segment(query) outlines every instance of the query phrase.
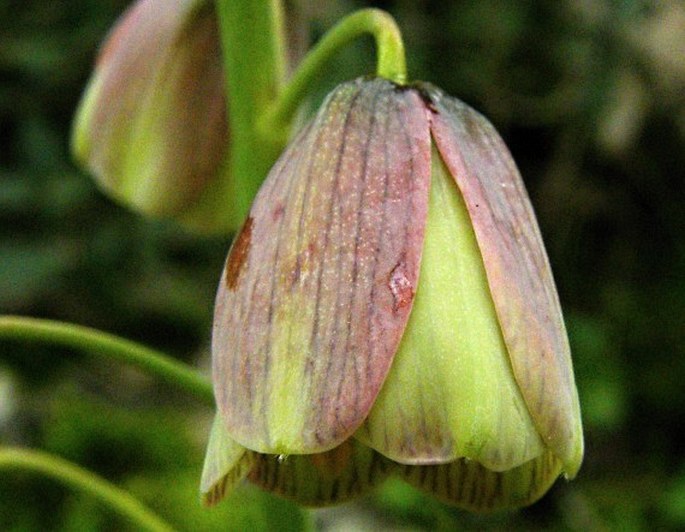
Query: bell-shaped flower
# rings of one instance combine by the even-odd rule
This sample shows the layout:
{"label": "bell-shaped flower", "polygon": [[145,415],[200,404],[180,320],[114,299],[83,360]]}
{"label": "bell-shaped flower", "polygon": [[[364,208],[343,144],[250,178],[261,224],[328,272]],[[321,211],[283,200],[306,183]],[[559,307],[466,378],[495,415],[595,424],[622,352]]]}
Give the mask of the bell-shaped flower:
{"label": "bell-shaped flower", "polygon": [[199,227],[212,224],[212,213],[207,211],[206,189],[220,179],[228,141],[228,135],[219,36],[213,2],[206,0],[138,0],[122,16],[103,45],[92,76],[80,104],[73,129],[72,148],[79,163],[93,173],[99,186],[116,200],[146,214],[156,216],[174,216]]}
{"label": "bell-shaped flower", "polygon": [[526,505],[541,497],[560,474],[574,477],[581,463],[583,451],[581,420],[568,343],[554,282],[530,202],[511,156],[494,128],[474,110],[430,85],[400,87],[382,79],[361,79],[341,85],[331,93],[312,122],[302,130],[272,169],[229,253],[217,296],[212,344],[214,385],[218,411],[211,434],[201,489],[206,502],[214,503],[242,477],[308,505],[326,504],[357,496],[392,474],[448,502],[477,511]]}

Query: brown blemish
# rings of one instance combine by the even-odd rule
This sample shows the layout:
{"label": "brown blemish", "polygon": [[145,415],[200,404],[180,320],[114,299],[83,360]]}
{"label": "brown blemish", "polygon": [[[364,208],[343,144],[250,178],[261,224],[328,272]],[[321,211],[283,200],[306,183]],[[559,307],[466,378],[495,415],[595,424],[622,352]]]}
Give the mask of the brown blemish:
{"label": "brown blemish", "polygon": [[240,275],[243,269],[250,250],[253,221],[253,217],[248,217],[241,230],[235,239],[229,254],[225,270],[225,280],[226,284],[230,290],[234,290],[237,284]]}
{"label": "brown blemish", "polygon": [[301,279],[303,270],[309,269],[317,249],[315,242],[310,242],[307,246],[306,250],[298,254],[294,265],[289,274],[290,286],[292,289]]}
{"label": "brown blemish", "polygon": [[296,260],[295,265],[291,272],[291,279],[290,277],[291,287],[293,287],[299,281],[301,273],[301,258],[299,255]]}
{"label": "brown blemish", "polygon": [[277,204],[272,213],[272,220],[275,222],[281,219],[282,218],[285,211],[285,208],[283,204]]}
{"label": "brown blemish", "polygon": [[390,290],[393,297],[393,311],[397,312],[401,309],[407,306],[412,302],[414,295],[414,288],[408,278],[406,272],[406,264],[401,260],[393,269],[390,273],[388,283],[388,287]]}

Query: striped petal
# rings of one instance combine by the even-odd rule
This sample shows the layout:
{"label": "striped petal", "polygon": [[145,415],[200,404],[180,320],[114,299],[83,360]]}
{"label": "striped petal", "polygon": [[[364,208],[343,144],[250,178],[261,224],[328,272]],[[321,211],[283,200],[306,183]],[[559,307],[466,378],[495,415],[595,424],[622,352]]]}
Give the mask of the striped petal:
{"label": "striped petal", "polygon": [[253,453],[255,464],[249,476],[250,481],[271,492],[290,499],[304,505],[315,507],[344,502],[365,493],[386,479],[391,468],[390,462],[374,451],[353,440],[348,440],[336,448],[320,454],[280,456]]}
{"label": "striped petal", "polygon": [[532,418],[544,442],[562,460],[567,476],[574,476],[582,461],[583,445],[579,405],[572,369],[569,346],[553,278],[536,219],[519,173],[504,143],[488,121],[463,103],[431,87],[430,91],[435,111],[430,129],[438,149],[464,198],[482,256],[491,293],[515,377]]}
{"label": "striped petal", "polygon": [[475,512],[487,512],[522,507],[533,503],[541,497],[558,477],[561,470],[561,463],[552,452],[547,451],[539,457],[505,472],[494,472],[473,461],[461,459],[449,464],[429,466],[399,466],[399,475],[407,482],[447,503]]}
{"label": "striped petal", "polygon": [[213,506],[219,502],[242,480],[246,477],[253,464],[253,456],[243,447],[235,442],[226,431],[223,421],[220,416],[216,414],[210,433],[202,474],[200,490],[203,503],[208,506]]}
{"label": "striped petal", "polygon": [[213,377],[218,406],[232,437],[249,449],[266,454],[294,454],[326,451],[342,443],[365,420],[389,369],[407,321],[416,288],[427,210],[430,156],[427,111],[416,91],[400,89],[385,80],[359,80],[339,86],[328,98],[312,124],[301,133],[276,164],[259,193],[243,229],[232,245],[217,296],[213,337]]}

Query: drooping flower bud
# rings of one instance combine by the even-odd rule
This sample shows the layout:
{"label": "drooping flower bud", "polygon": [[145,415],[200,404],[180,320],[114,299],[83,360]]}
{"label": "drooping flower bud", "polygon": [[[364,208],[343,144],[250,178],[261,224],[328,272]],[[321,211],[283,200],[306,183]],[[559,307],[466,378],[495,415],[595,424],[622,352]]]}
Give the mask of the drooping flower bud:
{"label": "drooping flower bud", "polygon": [[213,3],[206,0],[138,0],[124,14],[111,32],[100,53],[91,79],[81,102],[74,125],[72,145],[77,160],[93,173],[99,186],[118,201],[146,214],[156,216],[174,216],[201,227],[212,222],[203,220],[202,198],[205,189],[220,179],[228,138],[223,80],[217,24]]}
{"label": "drooping flower bud", "polygon": [[245,476],[262,486],[307,504],[328,503],[361,493],[393,473],[451,503],[477,511],[526,505],[540,497],[561,473],[574,477],[583,458],[582,427],[568,344],[550,268],[527,194],[509,153],[492,126],[475,111],[431,86],[399,87],[383,79],[363,79],[341,85],[328,98],[311,124],[303,129],[271,171],[231,249],[217,295],[212,348],[215,393],[219,412],[209,447],[202,490],[208,503],[218,501],[226,486]]}

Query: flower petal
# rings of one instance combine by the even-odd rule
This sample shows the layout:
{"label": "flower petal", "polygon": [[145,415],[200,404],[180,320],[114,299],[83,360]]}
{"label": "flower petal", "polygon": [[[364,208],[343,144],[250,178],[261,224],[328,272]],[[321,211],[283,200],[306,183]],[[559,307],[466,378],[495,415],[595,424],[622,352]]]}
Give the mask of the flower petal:
{"label": "flower petal", "polygon": [[489,512],[498,510],[509,509],[530,505],[541,497],[558,477],[562,467],[559,459],[550,451],[546,451],[543,455],[506,472],[494,472],[475,462],[462,459],[449,464],[429,466],[399,466],[400,476],[406,481],[424,491],[429,493],[446,502],[474,512]]}
{"label": "flower petal", "polygon": [[223,421],[217,414],[214,419],[207,448],[203,469],[200,489],[202,496],[203,503],[208,506],[213,506],[219,502],[242,480],[246,477],[253,464],[253,456],[243,447],[232,440],[226,431]]}
{"label": "flower petal", "polygon": [[320,454],[279,456],[252,453],[256,463],[248,479],[266,490],[308,506],[322,506],[343,502],[364,494],[387,478],[390,468],[390,462],[374,451],[354,440],[348,440],[333,449]]}
{"label": "flower petal", "polygon": [[472,459],[490,469],[500,471],[517,466],[541,454],[544,448],[514,379],[488,287],[483,262],[463,199],[437,151],[433,149],[429,207],[419,285],[408,325],[388,376],[369,416],[355,436],[394,461],[406,464],[434,464],[451,462],[460,457]]}
{"label": "flower petal", "polygon": [[416,285],[427,209],[430,153],[427,112],[416,92],[401,89],[384,80],[359,80],[339,86],[328,98],[312,124],[291,145],[273,169],[259,193],[245,225],[231,248],[217,296],[213,337],[213,375],[218,406],[232,437],[248,448],[266,454],[299,454],[329,450],[344,441],[365,419],[386,376],[409,315]]}
{"label": "flower petal", "polygon": [[436,111],[433,116],[431,129],[436,145],[465,200],[483,258],[491,292],[514,373],[531,416],[546,445],[562,460],[566,474],[574,477],[582,461],[583,445],[579,404],[572,369],[569,346],[551,270],[533,211],[519,173],[505,145],[490,123],[479,114],[461,102],[445,95],[437,89],[429,89]]}
{"label": "flower petal", "polygon": [[122,17],[109,36],[101,52],[75,120],[72,143],[76,158],[94,174],[99,185],[118,200],[148,214],[164,216],[176,214],[188,208],[199,198],[209,181],[217,176],[227,146],[227,126],[218,31],[213,3],[206,0],[138,0]]}

